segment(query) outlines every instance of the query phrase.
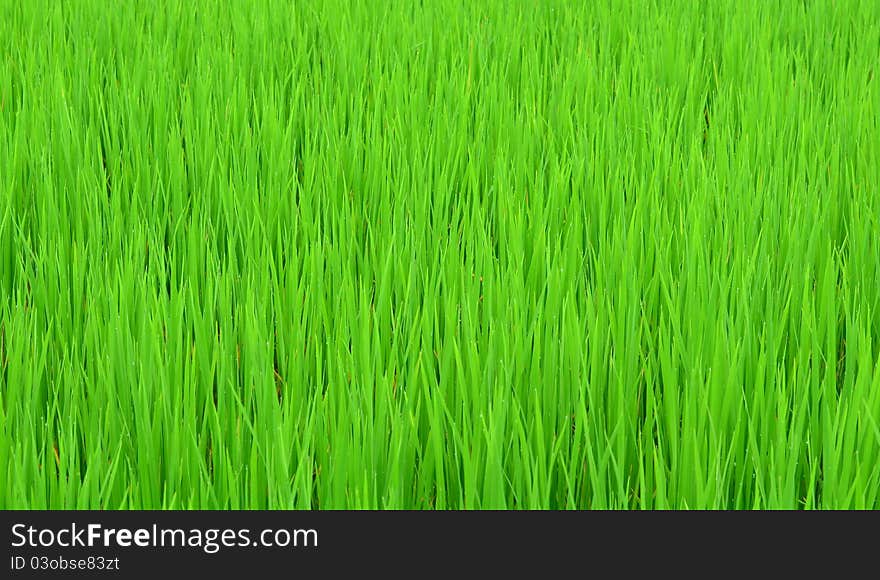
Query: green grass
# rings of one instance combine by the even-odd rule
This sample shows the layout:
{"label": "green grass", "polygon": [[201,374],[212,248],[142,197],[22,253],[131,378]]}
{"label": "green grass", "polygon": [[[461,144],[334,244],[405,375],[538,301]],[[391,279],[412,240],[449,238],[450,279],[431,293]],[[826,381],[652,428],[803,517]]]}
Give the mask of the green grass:
{"label": "green grass", "polygon": [[872,0],[701,0],[293,2],[0,0],[0,508],[880,508],[880,3]]}

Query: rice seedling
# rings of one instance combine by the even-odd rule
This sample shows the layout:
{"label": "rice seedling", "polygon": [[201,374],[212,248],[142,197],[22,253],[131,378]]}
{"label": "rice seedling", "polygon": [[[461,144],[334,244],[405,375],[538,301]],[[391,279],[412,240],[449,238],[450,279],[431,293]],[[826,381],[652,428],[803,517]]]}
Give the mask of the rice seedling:
{"label": "rice seedling", "polygon": [[168,0],[124,3],[8,0],[0,4],[0,478],[0,507],[10,509],[311,509],[880,508],[880,97],[880,3],[866,0],[819,0],[815,2],[656,0],[424,2]]}

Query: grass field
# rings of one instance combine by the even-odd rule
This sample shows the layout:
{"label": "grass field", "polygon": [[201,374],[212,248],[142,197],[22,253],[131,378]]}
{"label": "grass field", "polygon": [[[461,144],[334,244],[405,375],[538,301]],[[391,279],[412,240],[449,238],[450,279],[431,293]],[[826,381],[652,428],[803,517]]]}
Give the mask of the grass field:
{"label": "grass field", "polygon": [[786,1],[700,0],[296,2],[0,0],[0,508],[739,508],[880,508],[880,2],[849,0]]}

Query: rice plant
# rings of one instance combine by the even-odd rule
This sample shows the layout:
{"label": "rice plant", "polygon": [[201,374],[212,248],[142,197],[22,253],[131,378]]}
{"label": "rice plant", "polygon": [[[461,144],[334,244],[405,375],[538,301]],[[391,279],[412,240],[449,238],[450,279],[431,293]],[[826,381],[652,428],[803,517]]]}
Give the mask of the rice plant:
{"label": "rice plant", "polygon": [[613,0],[413,1],[324,0],[297,2],[0,0],[0,507],[8,509],[755,509],[880,508],[880,56],[880,3],[873,0]]}

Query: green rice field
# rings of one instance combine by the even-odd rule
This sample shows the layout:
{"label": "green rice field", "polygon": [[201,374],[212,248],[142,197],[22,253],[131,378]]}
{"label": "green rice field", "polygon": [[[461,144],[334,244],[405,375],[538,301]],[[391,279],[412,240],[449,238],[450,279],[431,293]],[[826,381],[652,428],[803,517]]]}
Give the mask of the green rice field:
{"label": "green rice field", "polygon": [[880,5],[876,0],[501,0],[132,1],[0,0],[0,509],[878,509],[880,504]]}

